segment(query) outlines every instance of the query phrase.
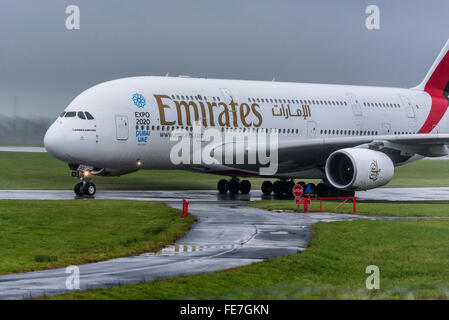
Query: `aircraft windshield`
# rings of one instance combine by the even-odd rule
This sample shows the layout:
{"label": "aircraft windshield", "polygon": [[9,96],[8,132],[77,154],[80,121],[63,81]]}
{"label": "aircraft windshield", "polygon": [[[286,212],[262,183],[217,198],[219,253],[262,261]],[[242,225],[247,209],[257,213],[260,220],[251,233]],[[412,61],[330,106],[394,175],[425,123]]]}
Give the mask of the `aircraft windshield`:
{"label": "aircraft windshield", "polygon": [[94,118],[89,112],[85,112],[85,114],[88,120],[93,120]]}
{"label": "aircraft windshield", "polygon": [[78,112],[77,114],[79,118],[85,120],[83,119],[87,119],[86,118],[83,112]]}
{"label": "aircraft windshield", "polygon": [[73,111],[65,112],[65,111],[60,114],[60,117],[71,118],[76,117],[76,115],[79,119],[86,120],[94,120],[94,118],[89,112],[77,111]]}

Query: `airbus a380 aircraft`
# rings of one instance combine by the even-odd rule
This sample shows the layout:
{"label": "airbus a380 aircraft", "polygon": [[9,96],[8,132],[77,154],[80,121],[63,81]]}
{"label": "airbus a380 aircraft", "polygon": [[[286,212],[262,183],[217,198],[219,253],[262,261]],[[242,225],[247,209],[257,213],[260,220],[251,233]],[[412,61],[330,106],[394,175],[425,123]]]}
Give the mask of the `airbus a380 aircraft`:
{"label": "airbus a380 aircraft", "polygon": [[[252,81],[162,77],[139,77],[120,79],[96,85],[77,96],[49,128],[44,139],[45,148],[53,156],[69,164],[73,176],[79,177],[80,181],[75,186],[75,194],[93,195],[97,189],[91,181],[91,175],[121,175],[141,169],[176,169],[191,170],[228,176],[230,180],[220,180],[217,187],[220,193],[249,193],[251,186],[248,180],[238,180],[242,177],[263,176],[280,179],[276,182],[264,181],[262,191],[266,194],[274,193],[279,196],[288,194],[293,184],[293,179],[323,179],[316,189],[318,196],[349,195],[356,190],[367,190],[385,185],[392,179],[395,167],[425,157],[440,157],[448,154],[449,134],[449,118],[447,114],[449,89],[449,40],[420,84],[412,89],[375,87]],[[174,131],[183,129],[194,140],[201,144],[205,143],[204,137],[192,135],[195,123],[204,128],[215,128],[223,135],[230,133],[247,134],[272,134],[278,137],[276,148],[276,171],[271,175],[260,173],[267,164],[246,162],[237,164],[217,163],[174,163],[172,151],[178,140],[170,137]],[[260,148],[259,141],[246,146],[244,152]],[[229,142],[215,142],[210,151],[216,150]],[[237,139],[230,143],[236,146],[242,142]]]}

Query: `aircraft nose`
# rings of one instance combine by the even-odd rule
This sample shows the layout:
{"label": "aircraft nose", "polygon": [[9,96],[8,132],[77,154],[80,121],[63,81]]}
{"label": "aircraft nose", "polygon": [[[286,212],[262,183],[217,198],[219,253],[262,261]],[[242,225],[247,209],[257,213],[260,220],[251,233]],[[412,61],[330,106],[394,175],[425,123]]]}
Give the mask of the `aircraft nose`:
{"label": "aircraft nose", "polygon": [[64,150],[65,143],[63,133],[58,123],[54,122],[48,129],[44,137],[44,145],[47,152],[56,158],[64,161],[66,157]]}

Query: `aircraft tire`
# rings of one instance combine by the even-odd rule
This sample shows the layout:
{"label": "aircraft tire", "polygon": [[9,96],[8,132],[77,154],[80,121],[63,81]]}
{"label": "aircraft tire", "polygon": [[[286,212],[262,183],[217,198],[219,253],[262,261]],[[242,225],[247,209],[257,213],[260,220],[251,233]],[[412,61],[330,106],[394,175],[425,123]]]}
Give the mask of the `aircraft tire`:
{"label": "aircraft tire", "polygon": [[324,183],[320,183],[317,185],[316,192],[317,196],[320,197],[328,197],[330,193],[330,186]]}
{"label": "aircraft tire", "polygon": [[91,196],[93,196],[96,192],[96,187],[94,183],[90,182],[89,182],[85,184],[83,190],[84,195]]}
{"label": "aircraft tire", "polygon": [[280,196],[283,198],[288,198],[290,193],[291,193],[291,190],[289,190],[289,185],[290,185],[288,181],[282,180],[280,182]]}
{"label": "aircraft tire", "polygon": [[84,186],[82,182],[78,182],[80,183],[75,184],[74,189],[75,194],[78,196],[83,196],[83,188]]}
{"label": "aircraft tire", "polygon": [[249,180],[242,180],[239,185],[240,192],[243,194],[248,194],[250,192],[251,188],[251,184]]}
{"label": "aircraft tire", "polygon": [[218,181],[217,185],[217,189],[220,194],[225,194],[229,191],[230,185],[229,181],[224,179],[222,179]]}
{"label": "aircraft tire", "polygon": [[287,182],[288,189],[286,195],[288,198],[292,198],[294,197],[293,192],[293,187],[295,186],[295,182],[292,180],[291,180]]}
{"label": "aircraft tire", "polygon": [[281,189],[281,181],[278,180],[273,183],[273,190],[274,194],[278,197],[281,197],[282,196]]}
{"label": "aircraft tire", "polygon": [[238,180],[234,179],[231,179],[229,185],[229,190],[231,194],[238,194],[240,189],[240,185]]}
{"label": "aircraft tire", "polygon": [[351,190],[346,190],[345,193],[345,197],[354,197],[355,195],[355,191]]}
{"label": "aircraft tire", "polygon": [[270,195],[273,191],[273,184],[272,182],[267,180],[262,183],[261,189],[262,193],[266,195]]}

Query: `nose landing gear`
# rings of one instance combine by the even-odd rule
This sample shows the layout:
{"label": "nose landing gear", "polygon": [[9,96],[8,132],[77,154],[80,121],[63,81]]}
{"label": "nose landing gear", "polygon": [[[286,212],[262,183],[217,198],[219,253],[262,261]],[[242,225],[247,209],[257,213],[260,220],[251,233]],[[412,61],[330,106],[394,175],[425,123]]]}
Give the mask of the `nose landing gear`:
{"label": "nose landing gear", "polygon": [[90,197],[94,196],[96,192],[96,187],[94,183],[90,181],[90,172],[87,170],[81,173],[77,172],[77,174],[72,174],[72,176],[78,176],[81,181],[75,184],[74,189],[76,196],[81,197],[85,196]]}

